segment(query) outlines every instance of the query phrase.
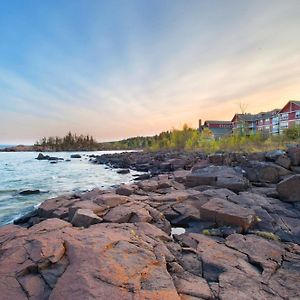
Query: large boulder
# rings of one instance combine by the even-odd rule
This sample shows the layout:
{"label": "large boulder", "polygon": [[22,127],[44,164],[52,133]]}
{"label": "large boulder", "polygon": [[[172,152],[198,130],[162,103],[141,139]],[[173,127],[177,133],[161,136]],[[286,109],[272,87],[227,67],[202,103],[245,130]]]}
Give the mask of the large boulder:
{"label": "large boulder", "polygon": [[276,163],[268,162],[250,161],[246,163],[248,164],[243,165],[243,168],[246,172],[247,177],[251,182],[270,183],[276,183],[283,177],[291,173],[290,171],[280,166],[275,164]]}
{"label": "large boulder", "polygon": [[38,213],[39,217],[44,218],[61,218],[63,219],[68,218],[69,210],[69,208],[79,201],[81,200],[77,198],[73,198],[69,196],[62,196],[60,197],[53,198],[45,201],[40,205],[38,209]]}
{"label": "large boulder", "polygon": [[119,223],[126,223],[145,222],[149,222],[153,219],[152,218],[148,210],[145,208],[146,206],[145,204],[141,204],[137,202],[130,202],[125,204],[119,205],[110,209],[108,213],[103,217],[104,221],[108,222]]}
{"label": "large boulder", "polygon": [[[51,219],[34,226],[27,230],[16,226],[4,230],[0,228],[0,268],[1,272],[0,281],[1,294],[0,299],[6,300],[11,299],[19,300],[24,299],[61,299],[72,300],[93,299],[130,300],[135,299],[176,300],[181,299],[166,266],[166,257],[168,253],[163,241],[170,241],[169,237],[163,232],[154,226],[144,223],[136,224],[97,224],[86,229],[73,228],[69,223],[56,219]],[[203,295],[209,292],[209,287],[202,281]]]}
{"label": "large boulder", "polygon": [[129,185],[128,185],[123,184],[119,186],[116,190],[116,194],[117,194],[125,196],[131,196],[129,195],[133,194],[134,190],[135,190],[133,186]]}
{"label": "large boulder", "polygon": [[202,220],[213,221],[218,225],[228,225],[241,226],[245,231],[255,224],[257,220],[255,213],[252,209],[246,208],[240,206],[223,199],[216,198],[212,198],[200,208],[200,217]]}
{"label": "large boulder", "polygon": [[102,218],[99,217],[95,214],[94,214],[92,210],[86,209],[77,209],[73,217],[71,222],[72,224],[73,225],[77,227],[89,227],[89,226],[94,224],[101,223],[102,222]]}
{"label": "large boulder", "polygon": [[260,266],[263,270],[263,276],[269,277],[276,271],[282,262],[282,256],[284,255],[285,251],[284,247],[280,245],[275,242],[264,239],[255,235],[250,235],[244,236],[240,234],[234,234],[227,237],[225,245],[231,248],[235,249],[241,252],[246,254],[251,262]]}
{"label": "large boulder", "polygon": [[287,153],[288,155],[291,160],[292,165],[295,166],[300,166],[300,147],[289,147]]}
{"label": "large boulder", "polygon": [[216,187],[227,188],[231,190],[238,192],[246,190],[249,186],[249,182],[243,175],[242,171],[232,167],[224,166],[210,166],[205,168],[199,169],[186,176],[186,183],[185,183],[187,187],[193,187],[201,185],[218,186]]}
{"label": "large boulder", "polygon": [[41,153],[40,152],[36,158],[38,160],[48,160],[49,158],[49,156],[47,155],[45,155]]}
{"label": "large boulder", "polygon": [[290,169],[291,167],[291,159],[286,155],[281,155],[283,156],[279,156],[276,160],[275,162],[276,164],[281,166],[285,168],[286,169]]}
{"label": "large boulder", "polygon": [[285,152],[281,150],[272,150],[274,151],[270,151],[265,153],[265,157],[267,161],[271,161],[273,162],[277,160],[277,159],[285,154]]}
{"label": "large boulder", "polygon": [[123,204],[129,201],[130,200],[129,197],[116,194],[112,193],[106,193],[108,194],[103,194],[96,197],[93,201],[97,204],[101,206],[105,206],[110,208],[113,207]]}
{"label": "large boulder", "polygon": [[300,201],[300,175],[294,175],[292,176],[287,178],[283,180],[277,184],[277,191],[280,199],[287,202],[296,202]]}

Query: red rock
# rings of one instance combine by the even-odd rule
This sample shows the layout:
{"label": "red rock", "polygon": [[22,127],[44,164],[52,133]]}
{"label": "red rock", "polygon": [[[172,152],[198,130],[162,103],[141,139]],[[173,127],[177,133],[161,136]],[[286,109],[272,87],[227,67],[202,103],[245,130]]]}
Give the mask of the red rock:
{"label": "red rock", "polygon": [[73,218],[75,213],[78,209],[87,209],[91,210],[94,214],[98,215],[102,215],[106,210],[106,207],[101,206],[95,203],[90,200],[86,200],[84,201],[80,201],[75,203],[73,206],[69,207],[68,212],[68,217],[70,222]]}
{"label": "red rock", "polygon": [[256,223],[256,217],[255,212],[251,209],[245,208],[225,200],[217,198],[213,198],[210,200],[200,208],[200,214],[202,220],[213,221],[218,225],[234,225],[241,226],[245,231]]}
{"label": "red rock", "polygon": [[186,179],[186,177],[189,173],[190,175],[190,171],[184,170],[175,170],[177,171],[173,171],[175,172],[173,173],[175,181],[181,183],[185,183]]}
{"label": "red rock", "polygon": [[125,196],[129,196],[133,194],[134,190],[135,189],[132,186],[128,185],[123,184],[125,185],[120,185],[116,190],[116,194],[122,195]]}
{"label": "red rock", "polygon": [[129,197],[124,196],[111,193],[107,193],[105,194],[104,194],[97,196],[97,198],[93,200],[95,203],[101,206],[106,206],[110,208],[115,207],[119,205],[123,204],[129,201],[130,200]]}
{"label": "red rock", "polygon": [[[64,197],[60,197],[49,199],[45,201],[39,206],[38,211],[38,215],[43,218],[56,218],[60,215],[64,213],[65,213],[67,217],[68,213],[68,207],[72,206],[73,205],[77,202],[81,200],[77,198],[75,199],[70,198],[72,197],[62,196]],[[61,213],[58,213],[60,209],[62,209]]]}
{"label": "red rock", "polygon": [[188,273],[184,273],[173,277],[176,288],[179,294],[187,295],[197,297],[203,299],[212,299],[212,294],[210,289],[205,279],[202,278]]}
{"label": "red rock", "polygon": [[272,275],[278,268],[281,264],[283,256],[285,252],[284,248],[275,242],[264,239],[260,237],[254,235],[250,235],[244,236],[240,234],[233,234],[226,238],[226,245],[241,252],[246,254],[251,262],[261,266],[263,269],[263,276],[267,277]]}
{"label": "red rock", "polygon": [[140,187],[143,191],[150,192],[156,191],[158,188],[158,182],[155,180],[151,180],[152,179],[148,180],[145,180],[138,183],[139,189]]}
{"label": "red rock", "polygon": [[153,219],[152,218],[148,211],[145,207],[146,205],[138,203],[132,202],[130,202],[125,204],[117,206],[109,210],[109,212],[103,217],[104,221],[109,222],[120,223],[133,222],[131,223],[138,222],[149,222]]}
{"label": "red rock", "polygon": [[73,225],[77,227],[88,227],[91,225],[96,224],[102,222],[102,218],[93,213],[93,211],[89,209],[77,209],[73,217],[71,222],[72,224]]}

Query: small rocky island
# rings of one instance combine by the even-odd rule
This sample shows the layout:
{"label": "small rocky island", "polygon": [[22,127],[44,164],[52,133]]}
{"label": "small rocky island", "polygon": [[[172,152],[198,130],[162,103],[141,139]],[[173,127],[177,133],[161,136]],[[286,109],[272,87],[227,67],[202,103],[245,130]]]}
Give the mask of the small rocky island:
{"label": "small rocky island", "polygon": [[73,300],[94,299],[127,300],[137,299],[175,300],[220,299],[224,300],[243,299],[300,299],[300,147],[293,147],[285,151],[246,154],[236,153],[219,153],[208,156],[198,152],[121,153],[90,157],[91,163],[105,164],[118,170],[131,169],[146,172],[134,183],[106,190],[95,189],[87,193],[67,195],[44,201],[37,210],[9,225],[0,228],[0,299],[68,299]]}

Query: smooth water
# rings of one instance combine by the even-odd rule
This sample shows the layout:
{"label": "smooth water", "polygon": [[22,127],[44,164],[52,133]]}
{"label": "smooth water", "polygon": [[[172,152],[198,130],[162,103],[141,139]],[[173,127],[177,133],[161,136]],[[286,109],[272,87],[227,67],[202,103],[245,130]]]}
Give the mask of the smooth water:
{"label": "smooth water", "polygon": [[[71,161],[63,161],[53,164],[45,160],[36,160],[38,153],[34,152],[0,152],[0,226],[11,222],[25,213],[29,212],[46,199],[67,193],[85,191],[90,190],[96,187],[101,188],[107,188],[111,186],[129,182],[133,180],[133,175],[141,173],[132,171],[128,174],[118,174],[116,169],[111,169],[106,166],[90,163],[88,155],[95,154],[113,153],[114,152],[94,151],[92,152],[76,152],[83,157],[80,159],[71,159]],[[51,153],[43,153],[52,156],[61,157],[65,159],[70,159],[71,152],[53,152]],[[18,193],[25,190],[38,190],[43,192],[38,194],[22,196]]]}

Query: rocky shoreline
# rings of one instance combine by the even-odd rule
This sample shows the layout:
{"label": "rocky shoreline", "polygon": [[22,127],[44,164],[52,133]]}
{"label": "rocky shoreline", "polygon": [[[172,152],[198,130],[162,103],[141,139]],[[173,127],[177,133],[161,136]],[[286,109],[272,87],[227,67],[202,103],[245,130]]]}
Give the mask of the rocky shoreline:
{"label": "rocky shoreline", "polygon": [[279,150],[266,153],[245,154],[235,153],[219,153],[207,156],[199,152],[169,152],[149,153],[141,152],[90,156],[91,163],[103,164],[122,170],[134,170],[146,172],[137,182],[106,190],[95,189],[89,192],[63,196],[47,200],[35,211],[9,225],[0,228],[0,290],[6,292],[0,294],[0,299],[116,299],[196,300],[201,299],[300,299],[300,147],[293,147],[284,152]]}

